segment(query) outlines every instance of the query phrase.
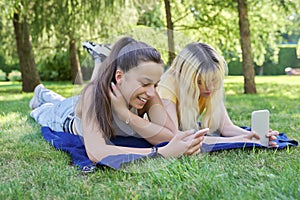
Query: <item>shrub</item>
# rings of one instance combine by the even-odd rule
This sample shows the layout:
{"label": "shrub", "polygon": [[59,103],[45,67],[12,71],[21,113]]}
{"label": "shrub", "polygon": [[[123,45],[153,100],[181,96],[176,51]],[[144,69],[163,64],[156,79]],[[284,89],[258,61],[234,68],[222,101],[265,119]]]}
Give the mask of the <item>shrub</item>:
{"label": "shrub", "polygon": [[263,75],[281,75],[285,74],[285,70],[284,72],[285,67],[281,65],[277,64],[269,63],[265,63],[263,66]]}
{"label": "shrub", "polygon": [[6,81],[6,73],[4,72],[0,69],[0,81]]}
{"label": "shrub", "polygon": [[11,81],[21,81],[22,80],[21,76],[21,72],[17,70],[12,70],[8,75],[8,80]]}
{"label": "shrub", "polygon": [[281,47],[280,49],[279,56],[279,61],[278,66],[279,64],[281,69],[282,68],[284,74],[284,69],[287,67],[295,68],[296,67],[300,67],[300,59],[297,58],[297,54],[296,52],[297,50],[295,46],[289,46],[285,47]]}
{"label": "shrub", "polygon": [[231,60],[228,64],[228,75],[243,75],[242,63],[240,61],[236,60],[232,61]]}
{"label": "shrub", "polygon": [[62,81],[71,80],[71,73],[68,56],[68,52],[59,52],[53,56],[48,57],[42,61],[37,65],[40,77],[43,81]]}
{"label": "shrub", "polygon": [[14,70],[20,71],[20,67],[18,63],[8,64],[6,63],[5,59],[1,54],[0,56],[0,70],[6,74],[8,74]]}
{"label": "shrub", "polygon": [[[281,75],[285,74],[285,68],[288,67],[295,68],[299,68],[300,66],[300,59],[297,58],[296,50],[296,46],[282,46],[280,49],[278,57],[279,57],[279,59],[278,63],[274,63],[269,59],[268,59],[264,62],[263,66],[255,66],[255,74],[258,75]],[[238,60],[233,60],[228,63],[229,73],[229,75],[243,75],[242,63]]]}

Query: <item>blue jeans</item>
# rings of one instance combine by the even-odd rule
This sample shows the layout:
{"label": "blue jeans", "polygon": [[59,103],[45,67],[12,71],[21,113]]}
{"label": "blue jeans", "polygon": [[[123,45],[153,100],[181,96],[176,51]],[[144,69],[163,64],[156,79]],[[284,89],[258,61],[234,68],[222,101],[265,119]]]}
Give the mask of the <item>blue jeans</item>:
{"label": "blue jeans", "polygon": [[47,126],[54,131],[61,132],[65,131],[64,130],[64,124],[67,118],[75,112],[76,105],[80,96],[74,96],[69,98],[65,98],[58,94],[53,91],[46,88],[42,88],[38,95],[36,94],[39,101],[41,105],[32,111],[31,110],[30,116],[35,119],[35,121],[41,125],[42,126]]}

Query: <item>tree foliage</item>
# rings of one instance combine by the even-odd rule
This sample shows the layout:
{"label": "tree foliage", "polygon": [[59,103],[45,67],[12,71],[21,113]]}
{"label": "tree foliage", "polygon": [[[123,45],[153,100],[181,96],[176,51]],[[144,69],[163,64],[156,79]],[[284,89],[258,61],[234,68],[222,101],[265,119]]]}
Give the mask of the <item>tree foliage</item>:
{"label": "tree foliage", "polygon": [[[22,19],[22,17],[26,16],[28,27],[29,25],[29,33],[39,55],[40,59],[44,59],[50,54],[44,53],[53,51],[54,55],[58,51],[65,51],[66,48],[69,53],[69,56],[73,82],[77,79],[80,74],[80,66],[78,52],[78,46],[81,46],[82,38],[88,38],[97,31],[107,36],[110,31],[104,24],[108,22],[111,27],[116,27],[122,23],[127,24],[123,15],[119,15],[120,19],[118,24],[114,21],[117,17],[112,20],[111,19],[112,14],[115,14],[115,8],[123,7],[123,0],[115,1],[100,0],[96,1],[76,0],[65,0],[59,1],[55,0],[43,1],[32,1],[28,2],[19,0],[5,2],[1,6],[8,2],[9,7],[6,9],[6,13],[15,12],[16,8],[21,8],[17,10]],[[6,16],[2,15],[3,18],[8,19],[10,15]],[[79,82],[82,82],[80,75]],[[128,12],[122,12],[125,13],[128,15]],[[101,22],[98,27],[98,22]],[[122,24],[120,27],[124,27]]]}
{"label": "tree foliage", "polygon": [[[67,60],[70,52],[70,41],[75,41],[76,46],[74,52],[80,53],[78,56],[87,55],[82,53],[81,42],[85,40],[89,40],[101,43],[115,42],[116,36],[125,35],[131,35],[147,42],[160,49],[165,57],[164,53],[167,49],[166,24],[166,18],[164,8],[164,1],[140,0],[113,0],[98,0],[94,1],[80,0],[43,0],[39,1],[17,0],[0,0],[1,17],[0,21],[1,33],[0,43],[1,45],[0,54],[7,66],[12,67],[16,64],[17,50],[11,21],[17,6],[22,6],[19,13],[21,17],[26,16],[29,25],[32,44],[36,62],[39,67],[44,60],[51,61],[57,54],[61,56],[66,55]],[[170,0],[171,11],[174,28],[174,52],[179,51],[186,44],[192,41],[199,41],[209,43],[221,52],[229,63],[232,58],[242,60],[242,54],[239,35],[237,2],[230,0]],[[299,18],[300,2],[293,0],[286,1],[258,0],[248,0],[248,13],[249,17],[253,60],[257,66],[263,65],[264,61],[273,58],[276,63],[276,56],[270,54],[278,52],[277,44],[281,42],[293,42],[299,38]],[[60,66],[66,68],[69,66]]]}
{"label": "tree foliage", "polygon": [[[171,1],[174,26],[175,30],[183,32],[192,40],[205,42],[210,44],[222,51],[227,60],[236,57],[242,58],[239,36],[237,5],[236,1],[225,0],[181,0],[183,1],[174,0]],[[261,1],[257,0],[248,0],[248,10],[253,51],[252,50],[254,62],[258,65],[262,65],[265,59],[266,51],[265,49],[269,47],[275,49],[277,45],[282,33],[286,32],[286,25],[289,23],[288,18],[292,15],[298,15],[300,14],[295,14],[300,8],[297,1],[280,1],[265,0]]]}

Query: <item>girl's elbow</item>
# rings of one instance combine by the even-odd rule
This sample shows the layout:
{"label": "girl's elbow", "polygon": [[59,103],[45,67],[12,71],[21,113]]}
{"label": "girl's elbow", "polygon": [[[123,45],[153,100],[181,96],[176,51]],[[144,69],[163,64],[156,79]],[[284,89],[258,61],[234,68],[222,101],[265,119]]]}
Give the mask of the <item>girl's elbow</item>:
{"label": "girl's elbow", "polygon": [[157,135],[152,137],[146,138],[145,138],[147,141],[153,145],[155,145],[159,144],[163,142],[168,142],[172,139],[174,135],[167,135],[163,137],[159,136],[158,137]]}
{"label": "girl's elbow", "polygon": [[98,158],[98,160],[91,151],[86,150],[87,155],[90,160],[94,163],[96,163],[100,161],[101,159]]}

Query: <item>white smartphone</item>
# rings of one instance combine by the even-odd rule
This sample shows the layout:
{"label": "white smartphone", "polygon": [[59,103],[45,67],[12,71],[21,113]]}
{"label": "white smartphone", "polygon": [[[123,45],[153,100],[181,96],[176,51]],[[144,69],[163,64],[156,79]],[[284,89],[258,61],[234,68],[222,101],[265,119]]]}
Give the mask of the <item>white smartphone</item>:
{"label": "white smartphone", "polygon": [[252,112],[251,125],[251,127],[252,131],[253,131],[260,136],[260,143],[264,146],[268,146],[269,140],[269,138],[266,138],[266,135],[269,131],[269,118],[270,114],[268,110],[258,110]]}

